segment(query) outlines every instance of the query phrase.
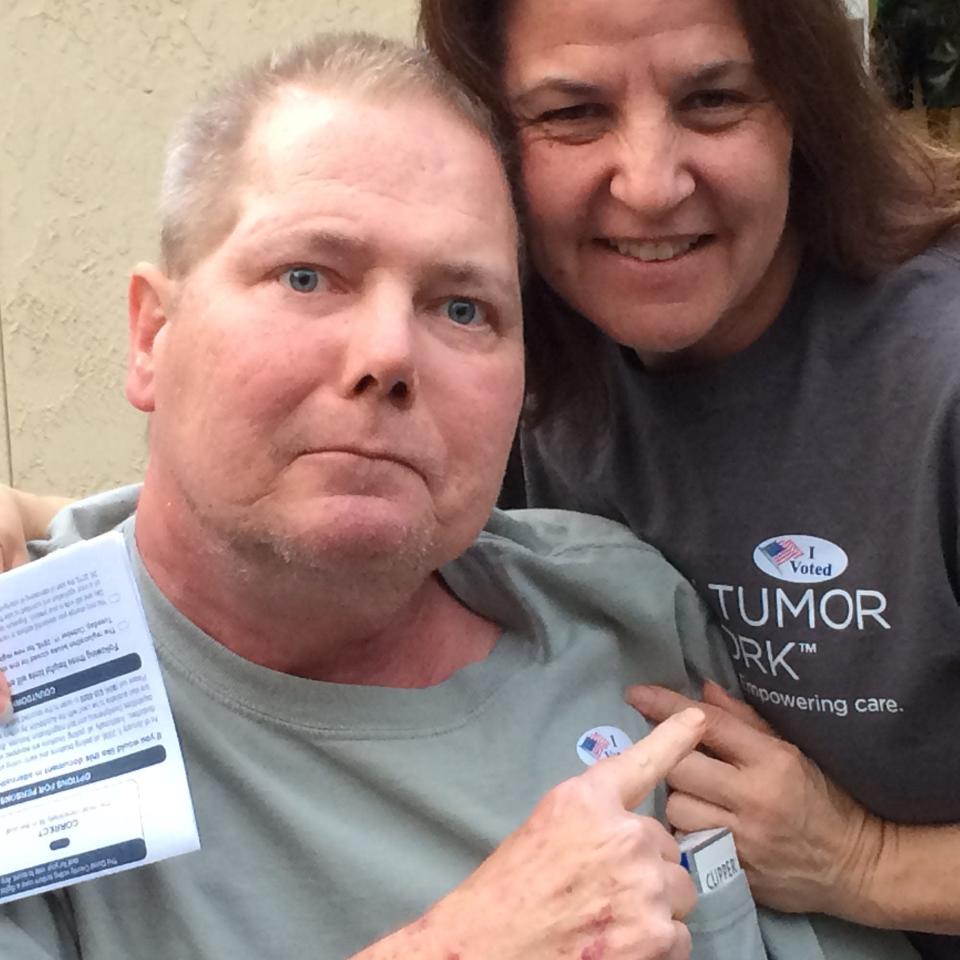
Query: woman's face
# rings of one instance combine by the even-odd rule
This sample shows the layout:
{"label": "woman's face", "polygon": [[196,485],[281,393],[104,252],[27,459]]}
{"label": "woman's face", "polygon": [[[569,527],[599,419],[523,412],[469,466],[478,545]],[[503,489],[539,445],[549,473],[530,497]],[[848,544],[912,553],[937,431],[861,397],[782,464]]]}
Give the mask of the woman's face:
{"label": "woman's face", "polygon": [[523,181],[533,257],[544,278],[567,302],[618,341],[635,349],[651,366],[669,359],[707,363],[743,349],[773,322],[788,293],[797,269],[799,246],[785,230],[790,185],[791,127],[760,82],[733,0],[513,0],[507,10],[504,85],[519,126]]}

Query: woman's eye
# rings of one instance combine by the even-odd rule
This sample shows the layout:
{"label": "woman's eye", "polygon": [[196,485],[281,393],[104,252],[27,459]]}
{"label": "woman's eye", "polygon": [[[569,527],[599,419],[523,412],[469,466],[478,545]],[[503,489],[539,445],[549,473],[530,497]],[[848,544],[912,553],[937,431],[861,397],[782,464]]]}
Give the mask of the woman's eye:
{"label": "woman's eye", "polygon": [[537,122],[545,123],[572,122],[595,119],[602,115],[602,107],[598,104],[578,104],[544,111],[537,118]]}
{"label": "woman's eye", "polygon": [[692,95],[687,100],[688,105],[695,109],[702,109],[713,110],[744,104],[745,97],[733,91],[719,89],[702,91]]}
{"label": "woman's eye", "polygon": [[679,107],[679,111],[687,125],[696,130],[707,133],[724,131],[735,126],[751,112],[758,102],[756,98],[745,92],[728,89],[709,89],[695,92],[684,98]]}
{"label": "woman's eye", "polygon": [[297,266],[284,271],[280,276],[281,282],[290,289],[298,293],[312,293],[321,285],[321,275],[316,269]]}
{"label": "woman's eye", "polygon": [[458,325],[463,326],[470,326],[484,319],[484,312],[481,306],[472,300],[464,298],[452,298],[443,304],[444,311],[448,318]]}

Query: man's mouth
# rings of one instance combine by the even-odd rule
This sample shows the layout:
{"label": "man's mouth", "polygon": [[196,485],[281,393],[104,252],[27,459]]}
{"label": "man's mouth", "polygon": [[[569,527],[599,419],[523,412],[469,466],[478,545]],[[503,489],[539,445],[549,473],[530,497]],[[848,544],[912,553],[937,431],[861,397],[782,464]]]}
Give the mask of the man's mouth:
{"label": "man's mouth", "polygon": [[662,262],[677,259],[701,246],[710,239],[709,235],[694,235],[692,236],[645,240],[617,238],[608,238],[603,241],[607,246],[624,256],[644,262]]}
{"label": "man's mouth", "polygon": [[397,465],[413,471],[422,475],[422,465],[418,462],[389,450],[357,447],[350,445],[326,447],[301,451],[301,455],[309,456],[316,455],[340,454],[372,461],[380,461]]}

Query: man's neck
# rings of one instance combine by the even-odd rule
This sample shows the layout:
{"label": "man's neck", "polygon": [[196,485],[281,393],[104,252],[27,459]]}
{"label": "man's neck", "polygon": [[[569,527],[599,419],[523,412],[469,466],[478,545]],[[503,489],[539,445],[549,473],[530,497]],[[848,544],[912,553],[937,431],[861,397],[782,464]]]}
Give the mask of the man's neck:
{"label": "man's neck", "polygon": [[357,573],[350,577],[326,578],[317,568],[304,569],[283,561],[252,563],[222,543],[211,544],[201,535],[187,537],[171,516],[170,503],[153,497],[148,483],[140,499],[136,524],[137,545],[144,565],[161,592],[187,619],[239,656],[274,670],[323,681],[403,688],[425,687],[441,682],[463,667],[486,658],[496,643],[501,629],[458,602],[434,571],[409,584],[377,584]]}

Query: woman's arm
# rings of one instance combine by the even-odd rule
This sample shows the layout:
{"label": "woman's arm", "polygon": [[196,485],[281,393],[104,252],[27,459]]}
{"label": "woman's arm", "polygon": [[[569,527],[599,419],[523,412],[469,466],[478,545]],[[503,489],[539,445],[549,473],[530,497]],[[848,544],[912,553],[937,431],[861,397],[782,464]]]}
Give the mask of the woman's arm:
{"label": "woman's arm", "polygon": [[756,712],[709,682],[704,688],[704,703],[694,703],[681,695],[657,686],[631,688],[627,698],[647,719],[658,722],[688,706],[697,705],[707,714],[708,726],[702,742],[709,754],[694,753],[677,765],[667,779],[673,790],[667,806],[668,819],[675,828],[687,831],[719,826],[731,828],[756,901],[784,912],[824,913],[871,926],[946,934],[960,934],[960,825],[915,826],[891,823],[874,816],[828,778],[794,746],[779,738]]}
{"label": "woman's arm", "polygon": [[0,571],[6,571],[27,561],[26,541],[44,538],[50,521],[59,510],[72,502],[71,498],[53,495],[40,495],[26,492],[4,485],[0,485]]}
{"label": "woman's arm", "polygon": [[[27,540],[41,539],[45,536],[47,527],[54,515],[63,507],[71,503],[71,499],[59,496],[33,494],[0,484],[0,572],[6,571],[24,563],[28,560],[26,545]],[[0,671],[0,724],[8,724],[14,719],[9,685],[4,675]]]}

